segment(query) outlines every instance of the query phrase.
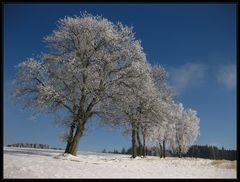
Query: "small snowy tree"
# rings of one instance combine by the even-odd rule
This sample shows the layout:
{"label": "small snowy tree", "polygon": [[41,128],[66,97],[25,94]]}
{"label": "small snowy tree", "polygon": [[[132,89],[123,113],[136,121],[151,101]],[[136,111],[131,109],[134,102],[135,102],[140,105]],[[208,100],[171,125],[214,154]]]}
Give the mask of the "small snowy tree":
{"label": "small snowy tree", "polygon": [[118,91],[120,87],[124,90],[129,87],[127,83],[135,79],[136,75],[139,71],[139,64],[144,58],[144,54],[139,41],[135,40],[132,29],[119,23],[115,24],[100,16],[94,16],[90,14],[84,13],[80,16],[72,17],[66,17],[59,20],[57,29],[50,35],[45,38],[51,51],[47,54],[44,54],[36,59],[31,58],[21,63],[17,67],[18,71],[14,85],[14,96],[25,108],[37,108],[36,112],[41,111],[47,113],[59,113],[63,115],[65,125],[67,125],[69,129],[67,136],[67,144],[65,152],[76,155],[78,143],[85,130],[85,125],[93,115],[100,115],[106,111],[101,109],[101,105],[110,101]]}
{"label": "small snowy tree", "polygon": [[189,109],[184,109],[182,104],[180,103],[181,104],[175,106],[175,112],[176,110],[174,119],[175,121],[175,136],[172,141],[172,146],[174,150],[176,150],[180,158],[182,155],[182,154],[187,152],[191,145],[195,142],[197,137],[199,134],[199,123],[200,119],[197,116],[197,112],[193,110]]}
{"label": "small snowy tree", "polygon": [[199,134],[199,124],[200,120],[197,116],[197,112],[191,109],[185,109],[183,115],[183,121],[185,124],[185,132],[183,133],[182,146],[181,144],[182,148],[181,151],[184,153],[186,153],[188,150],[193,144],[196,140]]}

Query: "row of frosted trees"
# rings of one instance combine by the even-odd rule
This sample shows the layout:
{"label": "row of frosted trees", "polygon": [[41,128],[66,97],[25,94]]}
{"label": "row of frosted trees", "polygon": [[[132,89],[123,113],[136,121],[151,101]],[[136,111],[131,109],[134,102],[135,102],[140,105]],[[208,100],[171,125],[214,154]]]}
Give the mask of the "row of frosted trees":
{"label": "row of frosted trees", "polygon": [[147,60],[140,41],[135,39],[132,27],[125,26],[120,23],[114,24],[101,16],[94,16],[85,12],[81,16],[67,17],[59,20],[57,28],[53,33],[43,39],[47,42],[49,49],[49,53],[45,54],[41,54],[38,58],[28,58],[17,66],[17,74],[16,78],[13,82],[13,95],[17,102],[23,105],[23,107],[33,109],[33,114],[45,113],[46,114],[53,114],[57,122],[63,125],[67,129],[65,137],[67,143],[65,152],[73,155],[77,155],[78,144],[85,131],[86,125],[92,117],[97,117],[101,119],[102,123],[121,130],[132,138],[132,157],[135,158],[138,150],[139,156],[146,156],[146,147],[157,145],[163,148],[168,147],[179,152],[179,154],[186,152],[196,139],[199,129],[199,121],[196,111],[189,109],[185,109],[182,104],[175,103],[173,99],[172,89],[168,86],[167,81],[168,76],[166,70],[159,65],[152,65],[148,64]]}

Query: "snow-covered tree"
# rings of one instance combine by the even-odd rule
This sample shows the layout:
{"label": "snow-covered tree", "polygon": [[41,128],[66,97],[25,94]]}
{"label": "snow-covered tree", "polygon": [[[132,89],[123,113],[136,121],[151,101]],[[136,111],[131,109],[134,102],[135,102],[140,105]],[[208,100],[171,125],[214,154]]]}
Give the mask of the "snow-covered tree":
{"label": "snow-covered tree", "polygon": [[[131,90],[138,76],[145,73],[141,65],[146,59],[139,41],[135,39],[132,29],[119,23],[114,24],[101,16],[94,16],[84,12],[81,16],[67,17],[59,20],[57,28],[53,33],[45,38],[50,50],[48,54],[43,54],[37,59],[30,58],[21,63],[17,67],[18,71],[14,85],[14,96],[25,108],[36,108],[36,112],[55,113],[64,114],[64,120],[69,129],[67,136],[67,144],[65,152],[76,155],[78,143],[85,129],[85,125],[93,115],[99,115],[100,117],[108,112],[100,107],[104,104],[108,104],[112,98],[117,97],[113,94],[119,94],[127,89]],[[131,86],[127,85],[131,82]],[[126,112],[130,111],[127,108]]]}
{"label": "snow-covered tree", "polygon": [[136,66],[136,68],[134,72],[135,78],[126,81],[127,87],[120,87],[115,93],[113,97],[110,102],[106,102],[101,108],[105,108],[106,112],[102,114],[103,123],[110,125],[115,128],[119,128],[119,127],[123,128],[124,134],[131,134],[132,140],[132,157],[135,158],[137,154],[137,142],[140,142],[137,139],[137,132],[142,120],[142,116],[143,110],[142,105],[148,105],[148,101],[150,97],[150,91],[153,87],[151,85],[151,79],[149,74],[148,65],[145,58]]}
{"label": "snow-covered tree", "polygon": [[183,105],[181,103],[173,106],[176,108],[174,109],[173,118],[175,123],[174,130],[175,137],[172,137],[171,142],[173,150],[175,150],[178,154],[180,158],[184,152],[185,153],[186,153],[191,145],[195,142],[197,137],[199,134],[199,124],[200,120],[197,116],[197,112],[191,109],[184,109]]}
{"label": "snow-covered tree", "polygon": [[148,124],[145,131],[150,134],[147,135],[148,145],[149,146],[151,147],[156,145],[161,147],[162,149],[162,144],[160,143],[163,143],[163,150],[165,147],[165,141],[169,138],[172,131],[171,128],[172,128],[171,123],[170,117],[171,105],[173,101],[173,94],[171,87],[167,84],[168,74],[167,72],[162,66],[158,65],[152,65],[151,68],[151,75],[154,85],[156,89],[155,94],[156,95],[154,100],[153,103],[155,109],[154,113],[156,113],[150,117],[151,119],[150,125]]}
{"label": "snow-covered tree", "polygon": [[159,116],[157,114],[159,109],[156,104],[157,99],[158,99],[157,95],[157,91],[152,80],[150,76],[149,82],[150,83],[146,84],[146,89],[143,89],[142,96],[141,94],[138,98],[139,103],[137,106],[137,114],[136,133],[138,146],[138,150],[139,156],[141,156],[145,157],[146,155],[146,137],[149,127],[157,120],[155,119]]}
{"label": "snow-covered tree", "polygon": [[199,119],[197,116],[197,112],[193,110],[189,109],[185,109],[187,110],[184,110],[182,118],[180,121],[179,127],[177,129],[176,139],[178,146],[178,151],[181,157],[181,153],[186,153],[190,147],[195,141],[197,137],[199,134]]}
{"label": "snow-covered tree", "polygon": [[158,100],[157,104],[159,109],[157,111],[157,116],[159,116],[153,119],[152,120],[151,124],[147,129],[148,132],[147,137],[147,144],[150,148],[155,146],[159,147],[161,156],[163,153],[163,158],[165,155],[165,143],[171,140],[173,136],[174,131],[174,123],[171,117],[171,107],[170,102],[168,103],[164,103],[163,100]]}
{"label": "snow-covered tree", "polygon": [[[171,92],[168,87],[166,83],[166,71],[158,65],[152,68],[151,65],[146,64],[142,64],[142,70],[146,69],[136,82],[132,86],[128,93],[125,89],[125,94],[118,98],[126,100],[118,104],[118,113],[123,112],[125,115],[125,122],[118,118],[118,123],[110,122],[116,124],[121,125],[125,124],[126,128],[125,133],[131,134],[132,140],[133,157],[135,157],[137,152],[137,144],[138,146],[138,156],[146,156],[146,140],[147,136],[151,134],[153,129],[157,127],[159,123],[163,122],[163,119],[167,117],[169,107],[167,102],[169,102],[171,96]],[[125,104],[121,106],[121,103]]]}

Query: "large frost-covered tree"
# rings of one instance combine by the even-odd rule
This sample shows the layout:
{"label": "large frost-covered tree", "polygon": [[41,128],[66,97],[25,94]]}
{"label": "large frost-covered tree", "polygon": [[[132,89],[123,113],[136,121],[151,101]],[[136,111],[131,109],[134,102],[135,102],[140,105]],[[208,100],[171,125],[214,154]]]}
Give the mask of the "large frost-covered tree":
{"label": "large frost-covered tree", "polygon": [[65,122],[68,126],[69,130],[67,136],[67,144],[65,152],[76,155],[78,143],[85,129],[86,124],[93,115],[97,115],[102,116],[108,112],[101,105],[110,103],[111,99],[117,97],[113,94],[119,94],[127,89],[131,89],[134,85],[135,79],[145,72],[142,69],[142,62],[145,62],[145,56],[139,41],[135,39],[132,29],[119,23],[115,24],[100,16],[94,16],[84,12],[81,16],[67,17],[59,20],[57,28],[53,33],[45,38],[45,40],[49,47],[49,54],[43,54],[36,59],[30,58],[21,63],[17,67],[18,71],[14,85],[14,96],[25,108],[36,108],[36,112],[42,111],[48,113],[64,113]]}

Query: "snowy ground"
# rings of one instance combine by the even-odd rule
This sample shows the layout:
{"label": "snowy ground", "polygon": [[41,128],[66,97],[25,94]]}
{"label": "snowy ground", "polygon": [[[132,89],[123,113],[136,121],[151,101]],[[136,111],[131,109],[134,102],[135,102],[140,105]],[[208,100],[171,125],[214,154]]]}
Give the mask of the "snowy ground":
{"label": "snowy ground", "polygon": [[159,159],[158,157],[148,157],[144,159],[143,158],[131,159],[129,155],[108,154],[87,152],[80,152],[78,156],[76,157],[69,155],[63,156],[63,151],[59,150],[32,149],[8,147],[4,147],[4,178],[236,178],[236,161],[228,161],[224,160],[220,161],[214,161],[205,159],[187,158],[182,159],[176,158]]}

